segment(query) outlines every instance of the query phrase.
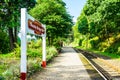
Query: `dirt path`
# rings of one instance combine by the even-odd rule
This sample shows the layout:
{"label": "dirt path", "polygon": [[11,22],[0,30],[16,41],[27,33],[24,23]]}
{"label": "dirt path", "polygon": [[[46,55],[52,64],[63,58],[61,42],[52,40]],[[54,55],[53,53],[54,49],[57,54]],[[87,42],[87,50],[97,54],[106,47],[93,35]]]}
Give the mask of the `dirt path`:
{"label": "dirt path", "polygon": [[84,68],[83,64],[77,54],[74,50],[73,48],[65,47],[62,49],[62,53],[56,57],[52,63],[43,70],[42,71],[42,72],[35,73],[37,74],[33,76],[32,79],[33,80],[91,80],[90,77],[85,69],[85,66]]}

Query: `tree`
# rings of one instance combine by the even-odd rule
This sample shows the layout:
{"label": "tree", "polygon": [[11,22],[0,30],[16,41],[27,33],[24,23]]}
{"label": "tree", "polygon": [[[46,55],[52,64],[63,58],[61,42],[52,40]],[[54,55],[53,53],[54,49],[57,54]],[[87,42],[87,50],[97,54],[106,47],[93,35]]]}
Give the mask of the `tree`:
{"label": "tree", "polygon": [[111,34],[115,31],[118,31],[118,33],[120,29],[118,28],[119,24],[118,25],[119,17],[119,11],[120,11],[119,7],[120,3],[116,0],[111,1],[109,0],[88,0],[86,5],[85,6],[83,10],[85,13],[85,15],[89,17],[90,21],[91,24],[91,21],[94,25],[95,24],[94,28],[93,32],[94,30],[94,34],[98,35],[97,34],[103,35],[103,37],[107,36],[107,35]]}
{"label": "tree", "polygon": [[1,14],[2,16],[1,17],[2,21],[1,19],[1,23],[0,27],[5,31],[6,31],[9,36],[10,46],[10,50],[13,50],[15,46],[15,43],[17,43],[17,32],[18,34],[20,23],[19,25],[20,19],[20,9],[21,7],[25,7],[29,9],[28,10],[35,5],[35,1],[33,0],[28,1],[20,0],[17,1],[11,0],[12,1],[6,0],[2,3],[0,3],[0,6],[2,6],[0,9],[0,13],[3,13]]}
{"label": "tree", "polygon": [[65,3],[61,0],[38,0],[38,4],[36,4],[35,8],[33,8],[30,12],[31,15],[38,20],[44,24],[46,24],[47,28],[47,37],[50,45],[51,45],[54,39],[60,37],[64,37],[65,35],[65,34],[69,33],[73,24],[72,19],[72,18],[67,12],[65,7]]}
{"label": "tree", "polygon": [[[104,47],[104,49],[107,48],[112,45],[114,41],[108,39],[114,38],[113,39],[115,38],[115,41],[117,41],[116,37],[114,36],[119,35],[120,31],[120,27],[118,26],[120,26],[119,21],[120,23],[120,11],[119,4],[120,6],[120,1],[116,0],[87,0],[87,2],[83,9],[82,14],[81,13],[77,21],[78,30],[79,30],[80,34],[84,35],[88,33],[90,34],[89,41],[91,41],[99,46],[99,47],[103,45],[102,44],[102,43],[107,41],[107,44],[102,46],[105,46]],[[83,14],[84,12],[84,16]],[[87,35],[86,36],[87,38]]]}

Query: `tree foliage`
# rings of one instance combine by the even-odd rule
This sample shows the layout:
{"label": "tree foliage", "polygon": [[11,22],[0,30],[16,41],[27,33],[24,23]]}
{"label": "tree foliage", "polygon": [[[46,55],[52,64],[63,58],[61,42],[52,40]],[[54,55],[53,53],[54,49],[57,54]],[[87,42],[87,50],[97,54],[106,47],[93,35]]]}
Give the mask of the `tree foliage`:
{"label": "tree foliage", "polygon": [[[98,48],[104,44],[107,44],[105,45],[99,50],[103,50],[104,47],[104,51],[108,49],[108,48],[112,46],[112,44],[116,43],[119,38],[117,37],[118,38],[114,37],[120,34],[120,23],[119,25],[120,19],[120,11],[119,4],[120,6],[120,1],[116,0],[87,0],[87,2],[84,7],[82,11],[82,12],[78,18],[77,23],[79,32],[83,35],[86,35],[87,38],[87,35],[85,34],[89,33],[90,34],[89,39],[92,43],[95,43],[93,47],[98,46],[99,46]],[[114,41],[110,41],[111,37],[112,37],[116,40]],[[106,42],[106,43],[103,42],[107,41]],[[119,48],[119,46],[116,47]],[[98,40],[95,40],[96,39]]]}
{"label": "tree foliage", "polygon": [[72,18],[67,12],[65,7],[65,3],[61,0],[38,0],[38,3],[36,5],[30,12],[31,15],[44,24],[46,24],[47,28],[47,35],[49,42],[50,45],[54,39],[60,37],[64,37],[65,35],[65,34],[69,33],[73,24],[72,22]]}
{"label": "tree foliage", "polygon": [[87,17],[84,13],[84,12],[80,15],[83,15],[78,18],[79,19],[78,22],[78,28],[79,32],[83,34],[83,35],[87,35],[85,34],[89,33],[89,29]]}
{"label": "tree foliage", "polygon": [[[17,35],[20,29],[20,9],[23,8],[27,8],[29,12],[29,10],[30,10],[30,14],[36,19],[43,23],[44,24],[46,24],[47,28],[47,35],[50,45],[54,40],[55,38],[64,37],[71,31],[71,28],[73,24],[72,22],[72,18],[67,12],[65,6],[67,5],[61,0],[37,0],[37,5],[35,0],[25,0],[27,1],[21,0],[16,0],[18,1],[12,0],[2,0],[0,3],[0,28],[2,35],[4,32],[6,36],[4,36],[6,38],[2,38],[4,37],[2,36],[0,36],[3,41],[7,41],[8,46],[9,50],[14,50],[15,46],[15,43],[17,43]],[[4,46],[0,46],[1,47],[5,48]],[[5,50],[0,50],[1,51],[3,52]],[[2,44],[2,40],[0,43]],[[33,8],[32,10],[29,9]],[[6,39],[8,40],[3,40]]]}
{"label": "tree foliage", "polygon": [[[114,33],[114,31],[115,31],[119,32],[120,28],[119,30],[119,23],[120,19],[119,21],[120,15],[119,16],[120,12],[120,11],[119,7],[120,3],[118,0],[109,1],[111,0],[96,0],[98,1],[94,0],[96,1],[92,0],[88,0],[87,4],[86,5],[83,10],[85,13],[85,15],[89,17],[90,22],[91,22],[95,23],[96,27],[92,29],[97,29],[95,30],[94,31],[98,30],[97,31],[97,33],[101,33],[99,34],[106,36],[103,34],[108,33]],[[107,31],[109,32],[106,32]]]}
{"label": "tree foliage", "polygon": [[[17,1],[13,0],[4,0],[0,2],[0,29],[7,34],[8,37],[9,35],[9,42],[5,43],[10,45],[10,50],[13,50],[15,47],[15,43],[17,43],[17,34],[19,30],[20,26],[20,9],[23,7],[28,8],[28,10],[35,5],[35,1],[33,0],[26,0],[28,1],[20,0]],[[0,47],[5,47],[3,46],[2,46]]]}

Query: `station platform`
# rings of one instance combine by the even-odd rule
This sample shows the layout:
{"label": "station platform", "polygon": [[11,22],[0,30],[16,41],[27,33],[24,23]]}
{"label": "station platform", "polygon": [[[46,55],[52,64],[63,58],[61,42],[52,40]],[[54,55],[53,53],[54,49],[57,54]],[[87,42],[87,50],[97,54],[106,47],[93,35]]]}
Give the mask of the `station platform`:
{"label": "station platform", "polygon": [[34,80],[92,80],[89,75],[84,65],[80,59],[77,53],[73,48],[69,47],[63,47],[61,53],[55,58],[54,58],[53,62],[52,62],[43,70],[41,71],[43,72],[39,72],[31,78]]}

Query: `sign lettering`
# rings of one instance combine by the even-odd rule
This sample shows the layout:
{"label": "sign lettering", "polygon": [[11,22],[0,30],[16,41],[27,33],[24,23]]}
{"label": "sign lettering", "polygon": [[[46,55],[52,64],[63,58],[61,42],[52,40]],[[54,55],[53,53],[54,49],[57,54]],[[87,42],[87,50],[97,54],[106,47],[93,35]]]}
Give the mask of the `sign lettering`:
{"label": "sign lettering", "polygon": [[39,22],[35,20],[33,21],[29,19],[28,20],[28,28],[29,28],[35,31],[34,32],[34,33],[40,35],[44,34],[45,32],[45,30],[41,23],[39,23]]}

